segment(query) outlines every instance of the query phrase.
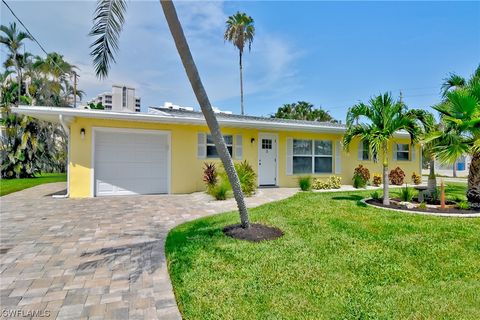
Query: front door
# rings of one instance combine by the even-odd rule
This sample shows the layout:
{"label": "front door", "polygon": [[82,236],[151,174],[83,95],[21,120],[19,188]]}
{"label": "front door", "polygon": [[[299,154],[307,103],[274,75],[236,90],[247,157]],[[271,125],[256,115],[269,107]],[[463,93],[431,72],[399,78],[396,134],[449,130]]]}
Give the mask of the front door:
{"label": "front door", "polygon": [[258,166],[259,184],[260,186],[277,185],[277,144],[277,136],[274,134],[259,134],[259,139],[258,143],[259,147],[259,161]]}

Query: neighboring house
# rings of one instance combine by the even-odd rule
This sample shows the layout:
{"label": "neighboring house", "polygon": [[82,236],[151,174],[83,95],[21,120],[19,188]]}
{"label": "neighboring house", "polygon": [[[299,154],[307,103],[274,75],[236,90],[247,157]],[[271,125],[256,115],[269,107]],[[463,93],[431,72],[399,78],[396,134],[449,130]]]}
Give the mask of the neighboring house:
{"label": "neighboring house", "polygon": [[[48,121],[60,123],[69,130],[69,147],[68,188],[71,198],[111,195],[173,193],[189,193],[206,189],[202,179],[204,162],[220,162],[202,112],[156,108],[157,114],[127,113],[99,110],[20,106],[16,112]],[[382,162],[375,163],[370,154],[357,142],[353,142],[349,154],[342,149],[341,140],[346,128],[342,124],[268,118],[217,113],[217,118],[234,161],[248,161],[257,173],[259,186],[297,187],[299,176],[327,177],[331,175],[341,176],[343,184],[351,184],[354,168],[360,164],[369,168],[372,174],[382,172]],[[398,166],[406,172],[408,182],[413,172],[420,172],[421,159],[418,145],[410,146],[407,133],[397,133],[390,143],[390,170]]]}
{"label": "neighboring house", "polygon": [[141,112],[141,99],[135,96],[135,88],[122,85],[112,85],[112,92],[107,92],[97,95],[97,97],[87,102],[87,104],[94,103],[100,103],[104,106],[105,110],[108,110],[120,112]]}

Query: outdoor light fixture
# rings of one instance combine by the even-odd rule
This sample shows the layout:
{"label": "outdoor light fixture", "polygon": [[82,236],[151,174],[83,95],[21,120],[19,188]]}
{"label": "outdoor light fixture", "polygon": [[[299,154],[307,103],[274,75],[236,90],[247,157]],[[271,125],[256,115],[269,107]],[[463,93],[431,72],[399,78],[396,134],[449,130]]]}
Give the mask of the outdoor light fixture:
{"label": "outdoor light fixture", "polygon": [[253,144],[255,142],[255,138],[251,138],[251,143]]}
{"label": "outdoor light fixture", "polygon": [[81,128],[80,130],[80,134],[82,141],[85,137],[85,132],[86,132],[84,128]]}

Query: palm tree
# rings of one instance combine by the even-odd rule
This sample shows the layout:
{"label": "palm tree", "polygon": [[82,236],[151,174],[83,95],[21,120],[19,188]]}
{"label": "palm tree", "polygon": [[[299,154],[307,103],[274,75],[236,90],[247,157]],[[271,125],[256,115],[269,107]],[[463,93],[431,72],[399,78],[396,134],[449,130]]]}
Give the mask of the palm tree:
{"label": "palm tree", "polygon": [[430,141],[426,142],[430,134],[439,130],[440,124],[436,122],[435,118],[433,114],[425,111],[424,120],[422,123],[423,125],[423,132],[422,141],[424,142],[423,147],[423,152],[424,156],[429,160],[429,165],[428,188],[429,192],[433,192],[436,188],[435,162],[435,154],[433,150],[436,145],[434,141]]}
{"label": "palm tree", "polygon": [[4,25],[0,25],[0,30],[4,35],[0,36],[0,42],[6,46],[10,52],[11,56],[11,60],[14,65],[17,75],[18,89],[18,94],[17,105],[21,94],[21,84],[22,79],[21,68],[18,62],[17,55],[19,54],[19,50],[22,46],[25,39],[32,39],[27,33],[17,30],[16,24],[15,22],[10,24],[8,27]]}
{"label": "palm tree", "polygon": [[254,21],[251,17],[246,15],[245,13],[237,12],[237,13],[229,17],[226,22],[227,27],[224,36],[224,40],[231,42],[234,46],[238,48],[239,52],[240,83],[241,103],[241,114],[244,115],[243,88],[243,71],[242,58],[244,49],[247,44],[250,52],[251,46],[255,33]]}
{"label": "palm tree", "polygon": [[[343,138],[344,149],[348,150],[351,142],[354,138],[358,138],[369,145],[369,151],[375,155],[381,155],[383,166],[383,204],[390,205],[389,196],[388,159],[389,152],[388,141],[400,130],[405,130],[410,136],[411,144],[418,141],[421,132],[421,128],[418,122],[422,120],[420,110],[412,110],[408,111],[405,105],[400,101],[394,101],[389,93],[386,93],[370,99],[369,104],[360,103],[348,109],[346,122],[347,126],[347,130]],[[358,121],[364,118],[367,120],[364,124]]]}
{"label": "palm tree", "polygon": [[463,87],[447,92],[444,102],[434,108],[441,113],[442,127],[431,134],[428,140],[436,143],[433,151],[440,161],[448,163],[452,163],[461,156],[465,154],[469,154],[473,157],[469,168],[467,198],[471,205],[480,208],[480,65],[470,80],[463,85]]}
{"label": "palm tree", "polygon": [[[192,56],[174,5],[171,0],[161,0],[160,2],[178,52],[195,95],[203,113],[210,131],[218,153],[229,179],[239,211],[242,228],[250,228],[249,218],[240,182],[221,132],[219,125],[204,87]],[[114,54],[118,49],[118,40],[124,21],[124,16],[126,9],[126,5],[125,0],[99,0],[97,6],[95,13],[94,22],[90,35],[98,37],[91,46],[92,50],[91,54],[94,58],[93,62],[96,70],[97,76],[102,77],[107,77],[112,60],[115,63]]]}

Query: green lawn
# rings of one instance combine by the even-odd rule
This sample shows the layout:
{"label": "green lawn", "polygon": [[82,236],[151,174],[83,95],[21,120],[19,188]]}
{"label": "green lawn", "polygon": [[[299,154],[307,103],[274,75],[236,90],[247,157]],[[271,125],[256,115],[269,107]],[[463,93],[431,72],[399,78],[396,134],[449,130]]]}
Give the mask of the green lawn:
{"label": "green lawn", "polygon": [[[252,243],[232,239],[223,235],[222,228],[226,225],[238,222],[238,215],[230,213],[204,218],[178,226],[168,234],[166,246],[169,269],[179,307],[185,319],[443,319],[480,319],[480,219],[445,218],[405,214],[374,208],[361,206],[358,200],[370,193],[364,191],[339,193],[300,193],[289,199],[269,204],[250,210],[251,220],[279,227],[286,233],[283,237],[272,242]],[[455,184],[450,187],[450,193],[463,194],[466,185]]]}
{"label": "green lawn", "polygon": [[0,179],[0,196],[2,196],[18,191],[35,186],[42,184],[56,182],[66,181],[66,173],[44,173],[35,178],[17,179]]}

